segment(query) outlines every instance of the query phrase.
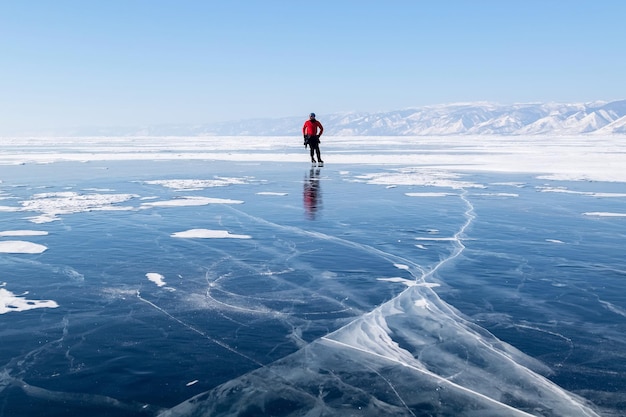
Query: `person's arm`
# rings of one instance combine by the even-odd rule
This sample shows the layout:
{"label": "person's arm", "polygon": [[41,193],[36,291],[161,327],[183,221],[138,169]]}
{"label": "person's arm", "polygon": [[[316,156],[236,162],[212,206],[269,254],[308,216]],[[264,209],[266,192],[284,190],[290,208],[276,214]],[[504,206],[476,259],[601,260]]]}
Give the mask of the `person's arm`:
{"label": "person's arm", "polygon": [[321,136],[324,130],[323,126],[322,125],[318,120],[317,122],[317,126],[318,126],[320,130],[319,129],[319,134],[317,135]]}
{"label": "person's arm", "polygon": [[305,122],[302,128],[303,137],[304,143],[304,147],[307,148],[308,144],[308,142],[306,132],[306,122]]}

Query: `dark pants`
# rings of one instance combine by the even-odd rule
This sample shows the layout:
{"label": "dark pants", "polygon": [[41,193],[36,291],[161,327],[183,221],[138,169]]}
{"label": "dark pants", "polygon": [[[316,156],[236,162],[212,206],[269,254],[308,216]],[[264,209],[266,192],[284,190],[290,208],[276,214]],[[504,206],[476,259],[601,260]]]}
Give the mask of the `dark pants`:
{"label": "dark pants", "polygon": [[314,158],[314,156],[317,156],[317,160],[320,162],[322,161],[321,157],[321,153],[319,147],[320,142],[319,137],[318,135],[313,135],[308,137],[307,142],[310,149],[310,153],[312,161]]}

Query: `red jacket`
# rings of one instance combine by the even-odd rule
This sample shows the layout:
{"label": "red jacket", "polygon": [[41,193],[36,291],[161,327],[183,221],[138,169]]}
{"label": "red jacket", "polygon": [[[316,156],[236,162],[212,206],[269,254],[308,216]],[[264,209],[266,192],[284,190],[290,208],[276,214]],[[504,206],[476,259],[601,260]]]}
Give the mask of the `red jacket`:
{"label": "red jacket", "polygon": [[[304,124],[302,129],[303,135],[317,135],[321,136],[324,130],[322,125],[319,121],[315,120],[307,120]],[[319,134],[318,131],[318,127],[319,129]]]}

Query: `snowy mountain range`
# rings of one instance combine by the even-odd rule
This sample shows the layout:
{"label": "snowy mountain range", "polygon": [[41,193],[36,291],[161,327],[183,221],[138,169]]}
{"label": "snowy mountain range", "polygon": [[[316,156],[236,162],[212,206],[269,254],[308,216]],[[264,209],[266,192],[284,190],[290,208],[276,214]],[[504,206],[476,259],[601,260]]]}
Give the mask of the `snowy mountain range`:
{"label": "snowy mountain range", "polygon": [[626,134],[626,100],[608,102],[598,102],[583,104],[525,104],[501,105],[486,103],[474,103],[433,106],[383,113],[369,114],[348,114],[341,116],[331,115],[326,123],[337,135],[413,135],[417,136],[472,135],[567,135],[594,134],[603,135]]}
{"label": "snowy mountain range", "polygon": [[[327,135],[338,136],[438,136],[461,135],[626,135],[626,100],[572,104],[546,103],[535,103],[504,105],[489,103],[463,103],[429,106],[387,112],[367,113],[354,112],[329,114],[318,113],[318,118],[324,125]],[[308,115],[270,119],[256,119],[197,125],[163,125],[98,129],[75,129],[63,132],[63,135],[74,136],[105,135],[110,136],[202,136],[206,135],[229,136],[297,136],[301,134],[301,127]]]}

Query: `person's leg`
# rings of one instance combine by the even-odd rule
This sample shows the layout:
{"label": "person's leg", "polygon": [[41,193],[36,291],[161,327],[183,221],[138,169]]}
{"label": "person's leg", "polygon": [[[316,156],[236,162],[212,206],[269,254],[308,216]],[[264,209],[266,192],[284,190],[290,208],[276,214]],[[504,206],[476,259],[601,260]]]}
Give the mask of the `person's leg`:
{"label": "person's leg", "polygon": [[320,143],[318,140],[315,145],[315,150],[317,157],[318,162],[323,162],[321,158]]}
{"label": "person's leg", "polygon": [[314,159],[314,154],[315,150],[313,144],[309,143],[310,153],[311,158],[312,162],[316,161]]}

